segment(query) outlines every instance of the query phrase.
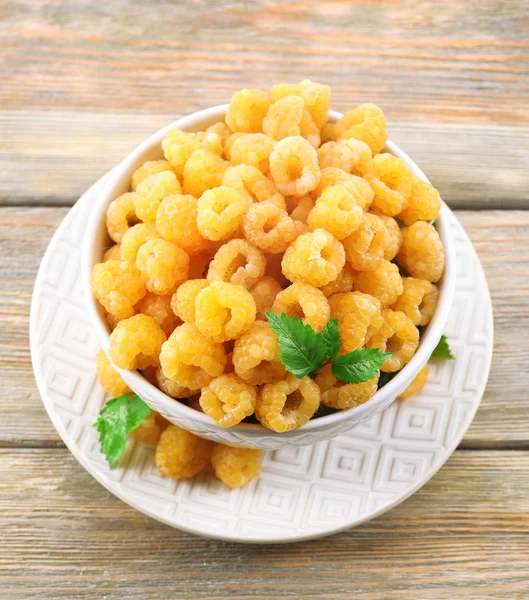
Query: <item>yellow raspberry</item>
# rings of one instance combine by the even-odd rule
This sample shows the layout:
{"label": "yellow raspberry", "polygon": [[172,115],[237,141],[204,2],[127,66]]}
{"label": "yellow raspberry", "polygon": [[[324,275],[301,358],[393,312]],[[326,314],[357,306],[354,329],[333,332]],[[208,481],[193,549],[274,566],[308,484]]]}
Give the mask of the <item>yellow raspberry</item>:
{"label": "yellow raspberry", "polygon": [[198,293],[208,286],[209,282],[204,279],[193,279],[185,282],[178,287],[171,300],[171,305],[175,314],[185,322],[191,323],[195,323],[195,304]]}
{"label": "yellow raspberry", "polygon": [[287,96],[271,104],[262,124],[264,133],[274,139],[279,140],[293,136],[303,136],[315,147],[319,146],[320,141],[319,130],[314,123],[310,114],[305,108],[304,101],[301,97],[293,96]]}
{"label": "yellow raspberry", "polygon": [[255,320],[256,309],[255,302],[252,295],[240,285],[217,281],[212,283],[199,292],[195,301],[195,316],[197,328],[205,335],[220,343],[237,338],[248,329]]}
{"label": "yellow raspberry", "polygon": [[381,304],[378,299],[370,295],[359,292],[337,293],[329,298],[331,318],[337,317],[342,344],[341,348],[343,353],[348,353],[368,345],[373,334],[379,330],[383,323],[381,312]]}
{"label": "yellow raspberry", "polygon": [[285,209],[285,202],[284,198],[278,191],[274,183],[267,177],[256,167],[240,164],[235,167],[231,167],[226,170],[223,180],[223,185],[236,189],[241,195],[246,196],[248,203],[248,207],[252,202],[268,202],[274,204],[280,208]]}
{"label": "yellow raspberry", "polygon": [[180,319],[176,316],[171,307],[171,295],[159,295],[151,292],[147,292],[143,299],[135,306],[137,313],[145,314],[153,318],[162,329],[167,336],[171,334],[175,327],[182,323]]}
{"label": "yellow raspberry", "polygon": [[232,360],[235,371],[240,378],[252,385],[259,385],[285,377],[286,371],[279,359],[279,350],[276,336],[266,321],[255,321],[247,332],[235,340]]}
{"label": "yellow raspberry", "polygon": [[113,397],[118,397],[131,391],[129,387],[118,372],[113,367],[105,352],[101,349],[97,352],[96,359],[96,370],[99,381],[107,393]]}
{"label": "yellow raspberry", "polygon": [[236,132],[227,137],[224,143],[224,154],[227,160],[231,161],[231,149],[236,140],[246,135],[251,135],[241,132]]}
{"label": "yellow raspberry", "polygon": [[400,159],[387,153],[377,155],[373,158],[369,172],[365,173],[365,178],[372,188],[375,195],[373,200],[372,207],[384,214],[390,216],[396,215],[406,209],[411,191],[412,174],[405,163]]}
{"label": "yellow raspberry", "polygon": [[124,319],[133,315],[135,311],[134,306],[146,293],[146,288],[140,272],[135,265],[127,261],[109,260],[103,263],[96,264],[93,269],[90,284],[92,293],[106,310],[120,319]]}
{"label": "yellow raspberry", "polygon": [[270,97],[264,92],[258,89],[243,89],[233,94],[225,119],[226,123],[233,132],[257,133],[262,131],[262,121],[266,114],[271,103]]}
{"label": "yellow raspberry", "polygon": [[382,311],[383,321],[382,327],[373,335],[370,341],[370,346],[383,351],[393,352],[392,356],[386,359],[380,369],[385,372],[394,372],[403,368],[411,359],[417,350],[420,339],[419,331],[408,317],[403,312],[387,309]]}
{"label": "yellow raspberry", "polygon": [[260,250],[246,240],[237,238],[223,244],[218,250],[210,264],[207,276],[209,282],[221,281],[241,285],[249,290],[257,280],[263,276],[266,268],[266,259]]}
{"label": "yellow raspberry", "polygon": [[291,219],[286,211],[268,202],[252,204],[243,219],[243,230],[247,240],[251,242],[264,251],[270,253],[280,253],[284,252],[289,244],[298,237],[300,231],[304,228],[302,224],[297,223]]}
{"label": "yellow raspberry", "polygon": [[147,161],[132,174],[131,183],[132,190],[136,190],[139,184],[143,182],[148,177],[166,171],[172,171],[171,166],[167,160],[159,160]]}
{"label": "yellow raspberry", "polygon": [[167,132],[167,134],[162,143],[165,158],[170,162],[172,168],[179,178],[183,178],[184,168],[189,158],[195,150],[202,148],[208,150],[220,156],[223,150],[221,137],[214,132],[203,132],[200,134],[189,133],[178,130]]}
{"label": "yellow raspberry", "polygon": [[231,164],[235,166],[241,164],[253,166],[259,169],[262,173],[266,174],[269,169],[269,157],[275,146],[275,140],[267,135],[260,133],[243,134],[233,141],[229,151]]}
{"label": "yellow raspberry", "polygon": [[138,369],[142,370],[150,366],[157,366],[159,362],[160,349],[166,340],[166,335],[153,318],[143,314],[139,314],[120,321],[110,335],[110,343],[109,354],[111,359],[118,368],[132,370]]}
{"label": "yellow raspberry", "polygon": [[[315,205],[315,200],[308,194],[300,197],[296,196],[289,196],[285,197],[287,211],[292,220],[302,222],[300,223],[306,224],[308,220],[308,216]],[[300,234],[305,232],[303,230]]]}
{"label": "yellow raspberry", "polygon": [[146,241],[138,250],[136,261],[136,265],[145,280],[147,289],[152,292],[160,295],[173,294],[178,285],[187,279],[189,267],[189,257],[186,252],[174,244],[165,240],[159,239]]}
{"label": "yellow raspberry", "polygon": [[121,255],[121,244],[116,244],[105,250],[103,257],[102,262],[105,262],[109,260],[122,260]]}
{"label": "yellow raspberry", "polygon": [[246,485],[259,476],[261,468],[261,459],[263,454],[262,450],[226,446],[222,444],[216,444],[213,449],[211,461],[215,474],[223,483],[231,488],[238,488]]}
{"label": "yellow raspberry", "polygon": [[197,208],[198,208],[197,221],[198,230],[204,238],[215,241],[218,241],[226,238],[240,229],[243,217],[247,210],[249,205],[249,201],[235,189],[227,186],[221,186],[204,192],[198,201]]}
{"label": "yellow raspberry", "polygon": [[106,224],[109,235],[115,242],[119,243],[128,229],[138,222],[135,210],[134,200],[136,195],[135,193],[125,193],[110,203],[106,213]]}
{"label": "yellow raspberry", "polygon": [[351,292],[353,285],[353,273],[351,267],[346,263],[335,280],[320,288],[324,295],[328,298],[334,294],[341,293]]}
{"label": "yellow raspberry", "polygon": [[270,311],[277,295],[282,289],[279,283],[273,278],[269,276],[264,276],[254,285],[250,291],[256,304],[256,320],[266,320],[265,312]]}
{"label": "yellow raspberry", "polygon": [[406,314],[416,326],[426,326],[432,318],[437,306],[439,295],[439,290],[435,285],[427,281],[410,277],[407,277],[403,279],[403,292],[392,307],[393,311],[400,311]]}
{"label": "yellow raspberry", "polygon": [[428,364],[426,364],[419,372],[414,379],[410,385],[400,394],[399,398],[400,400],[407,399],[420,393],[425,385],[427,381],[429,370]]}
{"label": "yellow raspberry", "polygon": [[215,342],[201,333],[195,325],[190,323],[184,323],[175,329],[163,346],[160,355],[160,361],[163,373],[167,377],[182,386],[195,390],[202,388],[209,384],[211,380],[218,376],[223,372],[226,361],[226,354],[222,345]]}
{"label": "yellow raspberry", "polygon": [[140,223],[128,229],[123,238],[121,244],[121,258],[132,263],[135,263],[139,248],[145,243],[150,240],[156,239],[159,237],[155,226],[151,224]]}
{"label": "yellow raspberry", "polygon": [[368,145],[361,141],[353,138],[349,138],[338,142],[331,141],[327,142],[320,147],[318,151],[319,164],[321,169],[329,167],[338,168],[348,173],[357,176],[362,176],[369,170],[372,158],[372,154]]}
{"label": "yellow raspberry", "polygon": [[438,282],[444,272],[445,258],[444,249],[438,233],[434,226],[424,221],[419,221],[402,230],[402,243],[396,259],[401,266],[405,268],[412,277],[433,282]]}
{"label": "yellow raspberry", "polygon": [[221,185],[223,176],[229,164],[211,151],[203,149],[197,149],[191,155],[186,163],[183,174],[183,190],[184,194],[190,194],[198,198],[207,190],[217,187]]}
{"label": "yellow raspberry", "polygon": [[383,260],[378,266],[371,270],[367,271],[357,271],[354,276],[354,281],[353,286],[355,290],[368,294],[378,298],[383,306],[389,306],[395,303],[398,297],[402,294],[403,288],[402,278],[397,265],[388,261]]}
{"label": "yellow raspberry", "polygon": [[336,279],[345,263],[345,252],[342,244],[338,241],[328,232],[323,229],[317,229],[313,232],[304,234],[300,236],[291,244],[283,255],[282,268],[284,275],[291,281],[297,281],[319,287],[323,286]]}
{"label": "yellow raspberry", "polygon": [[347,173],[341,169],[333,167],[328,167],[321,170],[321,176],[319,184],[313,191],[311,195],[316,200],[320,197],[327,188],[337,185],[343,186],[355,197],[357,204],[367,211],[372,203],[374,196],[373,191],[368,183],[360,177]]}
{"label": "yellow raspberry", "polygon": [[256,415],[262,425],[277,432],[286,432],[300,427],[307,423],[319,408],[321,395],[318,385],[309,377],[298,379],[293,375],[289,374],[286,379],[264,385],[260,392],[255,410]]}
{"label": "yellow raspberry", "polygon": [[178,384],[165,376],[160,366],[154,370],[154,380],[156,385],[166,394],[177,399],[183,399],[188,398],[194,394],[195,392],[184,386]]}
{"label": "yellow raspberry", "polygon": [[325,326],[330,318],[330,308],[327,299],[321,290],[311,285],[300,283],[294,283],[277,294],[276,298],[272,306],[272,312],[279,314],[285,313],[291,317],[296,317],[312,327],[316,332],[320,332]]}
{"label": "yellow raspberry", "polygon": [[327,187],[317,200],[315,205],[308,217],[308,222],[309,228],[313,231],[318,228],[322,228],[326,230],[339,240],[343,240],[359,227],[362,222],[364,212],[354,196],[342,185]]}
{"label": "yellow raspberry", "polygon": [[204,413],[219,425],[226,428],[231,427],[239,423],[245,418],[253,414],[257,397],[257,391],[255,387],[248,384],[234,374],[223,374],[215,379],[206,387],[202,389],[200,400],[200,405]]}
{"label": "yellow raspberry", "polygon": [[441,200],[438,191],[430,184],[421,180],[412,175],[411,193],[408,199],[407,208],[398,214],[398,218],[406,225],[411,225],[419,220],[430,221],[437,219],[441,206]]}
{"label": "yellow raspberry", "polygon": [[307,79],[302,81],[298,84],[280,84],[272,86],[270,93],[272,100],[275,102],[287,96],[299,96],[303,98],[305,107],[311,115],[314,122],[318,128],[321,128],[327,123],[331,93],[331,87],[313,82]]}
{"label": "yellow raspberry", "polygon": [[315,189],[320,179],[320,171],[317,152],[307,140],[300,136],[286,137],[277,143],[274,150],[270,156],[270,171],[274,182],[281,194],[302,196]]}
{"label": "yellow raspberry", "polygon": [[156,216],[158,208],[164,197],[173,194],[182,194],[182,189],[175,175],[172,171],[164,171],[148,177],[138,185],[134,201],[136,214],[143,222],[153,224],[156,220]]}
{"label": "yellow raspberry", "polygon": [[373,378],[365,382],[354,384],[348,384],[338,380],[332,373],[331,365],[326,365],[317,375],[315,379],[321,390],[321,404],[337,409],[344,410],[352,408],[368,401],[376,392],[378,388],[379,373]]}
{"label": "yellow raspberry", "polygon": [[138,428],[131,432],[131,436],[138,441],[153,446],[157,445],[164,429],[168,426],[168,422],[156,412],[151,411],[151,414],[143,420]]}
{"label": "yellow raspberry", "polygon": [[206,130],[187,134],[199,142],[201,148],[212,152],[218,156],[222,156],[223,152],[223,141],[219,133],[211,131]]}
{"label": "yellow raspberry", "polygon": [[381,265],[385,257],[386,252],[391,243],[390,233],[381,218],[376,215],[369,213],[364,213],[361,225],[349,236],[343,240],[343,245],[349,262],[353,268],[358,271],[362,271],[371,270]]}
{"label": "yellow raspberry", "polygon": [[336,127],[339,138],[356,138],[366,143],[370,148],[373,154],[377,154],[384,148],[387,138],[386,126],[384,114],[380,108],[374,104],[369,103],[365,103],[345,113],[343,117],[337,122]]}
{"label": "yellow raspberry", "polygon": [[398,253],[402,242],[402,233],[398,223],[395,218],[394,218],[379,214],[377,216],[380,218],[386,227],[389,235],[389,243],[384,252],[384,258],[387,260],[392,261]]}
{"label": "yellow raspberry", "polygon": [[159,443],[156,448],[155,459],[156,466],[162,474],[176,480],[188,479],[193,477],[205,469],[210,464],[213,442],[200,438],[181,428],[171,424],[162,432]]}

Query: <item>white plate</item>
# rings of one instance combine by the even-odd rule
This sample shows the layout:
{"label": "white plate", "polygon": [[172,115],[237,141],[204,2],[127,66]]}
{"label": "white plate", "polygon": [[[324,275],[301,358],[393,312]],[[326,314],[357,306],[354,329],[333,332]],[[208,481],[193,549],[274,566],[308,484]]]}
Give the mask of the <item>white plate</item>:
{"label": "white plate", "polygon": [[473,419],[485,388],[492,354],[493,324],[490,297],[483,271],[470,241],[454,216],[450,213],[458,264],[456,290],[446,332],[456,360],[431,362],[429,379],[421,395],[392,405],[388,409],[337,438],[306,447],[287,447],[265,454],[261,476],[245,488],[231,491],[207,472],[190,481],[177,482],[161,476],[153,463],[154,449],[129,440],[122,466],[111,471],[100,452],[94,424],[105,397],[94,370],[98,343],[83,302],[80,275],[80,247],[92,203],[103,183],[101,179],[76,203],[55,234],[41,263],[32,299],[30,331],[33,366],[44,405],[56,429],[74,456],[97,480],[118,497],[140,511],[171,526],[201,535],[231,541],[265,543],[289,542],[319,537],[361,524],[400,503],[430,479],[453,452]]}

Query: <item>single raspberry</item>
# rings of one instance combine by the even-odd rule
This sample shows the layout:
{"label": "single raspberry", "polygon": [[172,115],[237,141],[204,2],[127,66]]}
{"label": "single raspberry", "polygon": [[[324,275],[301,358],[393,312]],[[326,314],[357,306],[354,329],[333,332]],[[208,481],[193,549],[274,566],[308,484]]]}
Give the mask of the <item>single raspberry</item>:
{"label": "single raspberry", "polygon": [[351,268],[348,264],[345,264],[335,280],[320,288],[324,295],[328,298],[334,294],[341,293],[351,292],[353,287],[353,272]]}
{"label": "single raspberry", "polygon": [[269,169],[269,157],[275,146],[275,140],[267,135],[260,133],[244,134],[234,140],[230,147],[230,160],[233,166],[243,164],[253,166],[259,169],[262,173],[266,174]]}
{"label": "single raspberry", "polygon": [[165,376],[160,366],[154,370],[154,376],[155,384],[159,387],[161,391],[170,396],[177,399],[183,399],[188,398],[194,394],[195,392],[184,386],[178,384]]}
{"label": "single raspberry", "polygon": [[188,159],[194,151],[201,148],[209,150],[221,157],[223,150],[222,140],[218,134],[211,132],[189,133],[178,130],[167,132],[167,134],[162,143],[162,147],[165,157],[171,165],[172,170],[176,173],[179,178],[183,178],[184,169]]}
{"label": "single raspberry", "polygon": [[307,140],[300,136],[286,137],[277,143],[274,150],[270,156],[270,171],[274,182],[280,192],[287,195],[295,195],[302,196],[316,188],[320,179],[320,170],[316,151]]}
{"label": "single raspberry", "polygon": [[428,364],[426,364],[419,372],[414,379],[410,385],[400,394],[399,399],[407,399],[420,393],[425,385],[427,381],[429,370]]}
{"label": "single raspberry", "polygon": [[379,330],[383,323],[381,312],[381,304],[378,298],[360,292],[337,293],[329,298],[331,318],[337,317],[342,344],[341,348],[343,353],[348,353],[368,345],[373,334]]}
{"label": "single raspberry", "polygon": [[111,359],[118,368],[133,370],[138,369],[142,370],[150,366],[157,366],[159,362],[160,349],[166,340],[166,335],[153,318],[143,314],[139,314],[120,321],[110,335],[110,343],[109,354]]}
{"label": "single raspberry", "polygon": [[384,115],[381,109],[374,104],[369,103],[365,103],[345,113],[336,125],[337,132],[340,139],[345,138],[356,138],[366,143],[370,148],[373,154],[377,154],[384,148],[387,138],[386,125]]}
{"label": "single raspberry", "polygon": [[393,310],[402,312],[406,314],[416,326],[426,326],[432,318],[437,306],[439,295],[439,290],[435,285],[427,281],[406,276],[403,280],[403,291],[392,307]]}
{"label": "single raspberry", "polygon": [[208,281],[212,282],[217,281],[221,281],[241,285],[249,290],[257,280],[264,275],[266,264],[266,259],[260,250],[246,240],[237,238],[223,244],[218,250],[210,264],[207,276]]}
{"label": "single raspberry", "polygon": [[184,194],[190,194],[198,198],[207,190],[220,186],[225,172],[229,164],[217,155],[210,151],[205,149],[197,149],[191,155],[186,163],[183,174],[183,190]]}
{"label": "single raspberry", "polygon": [[201,333],[195,325],[190,323],[185,323],[177,327],[162,347],[160,355],[160,362],[164,375],[182,386],[195,390],[205,387],[213,379],[223,372],[226,361],[226,354],[222,345],[215,342]]}
{"label": "single raspberry", "polygon": [[269,276],[264,276],[252,287],[251,292],[252,295],[256,304],[256,320],[266,320],[265,312],[270,311],[277,295],[282,289],[279,283],[273,278]]}
{"label": "single raspberry", "polygon": [[424,221],[419,221],[402,230],[403,240],[398,254],[396,259],[401,266],[405,268],[412,277],[423,279],[432,282],[438,282],[444,272],[445,258],[444,249],[438,233],[434,226]]}
{"label": "single raspberry", "polygon": [[152,292],[161,295],[172,294],[176,290],[177,286],[188,278],[189,264],[189,257],[186,252],[174,244],[165,240],[159,239],[146,241],[138,250],[136,261],[136,265],[145,280],[147,289]]}
{"label": "single raspberry", "polygon": [[215,241],[221,240],[226,238],[240,229],[243,217],[247,210],[249,205],[248,199],[241,194],[235,189],[227,186],[221,186],[204,192],[198,201],[197,227],[199,231],[204,238]]}
{"label": "single raspberry", "polygon": [[323,229],[317,229],[313,232],[304,234],[300,236],[291,244],[283,255],[282,268],[284,275],[291,281],[297,281],[320,287],[325,285],[336,279],[345,263],[345,252],[342,244],[338,241],[328,232]]}
{"label": "single raspberry", "polygon": [[384,255],[384,259],[391,261],[395,258],[400,248],[402,241],[402,234],[398,223],[395,218],[379,214],[377,216],[380,218],[386,227],[389,235],[389,243],[385,250]]}
{"label": "single raspberry", "polygon": [[232,447],[221,444],[215,444],[211,457],[211,461],[215,474],[223,483],[231,488],[238,488],[246,485],[259,476],[261,469],[261,459],[264,451],[247,448]]}
{"label": "single raspberry", "polygon": [[287,96],[271,104],[262,124],[264,133],[268,136],[276,140],[280,140],[287,137],[298,136],[303,136],[315,147],[319,146],[320,140],[319,129],[314,123],[310,114],[305,108],[304,100],[300,97],[294,96]]}
{"label": "single raspberry", "polygon": [[372,154],[368,145],[361,141],[353,138],[349,138],[338,142],[329,141],[322,145],[318,151],[318,157],[320,168],[323,169],[329,167],[339,168],[347,173],[362,176],[369,170],[372,158]]}
{"label": "single raspberry", "polygon": [[331,365],[326,365],[317,375],[315,379],[321,390],[321,404],[334,408],[342,410],[349,409],[364,403],[368,401],[376,392],[378,387],[379,373],[373,378],[365,382],[354,384],[347,384],[339,380],[332,374]]}
{"label": "single raspberry", "polygon": [[106,224],[109,235],[115,242],[120,243],[125,233],[130,227],[138,222],[135,210],[134,201],[136,193],[125,193],[110,203],[106,213]]}
{"label": "single raspberry", "polygon": [[412,174],[404,161],[388,153],[378,155],[373,158],[369,172],[365,173],[365,178],[372,188],[375,194],[372,205],[376,209],[386,215],[393,216],[402,212],[406,208],[411,191]]}
{"label": "single raspberry", "polygon": [[272,100],[275,102],[287,96],[299,96],[303,98],[305,107],[311,115],[315,124],[319,129],[327,123],[331,92],[331,87],[313,82],[307,79],[302,81],[298,84],[280,84],[272,86],[270,93]]}
{"label": "single raspberry", "polygon": [[258,89],[243,89],[233,94],[225,119],[226,123],[232,131],[236,132],[257,133],[262,131],[262,123],[265,116],[271,103],[270,97],[264,92]]}
{"label": "single raspberry", "polygon": [[234,348],[232,357],[235,370],[238,376],[251,385],[259,385],[285,377],[286,371],[279,358],[279,350],[276,336],[271,329],[267,321],[255,321],[248,331],[235,340]]}
{"label": "single raspberry", "polygon": [[167,336],[171,334],[174,329],[181,323],[181,320],[176,316],[171,307],[171,295],[158,295],[151,292],[147,292],[143,299],[135,306],[135,312],[145,314],[153,318],[162,329]]}
{"label": "single raspberry", "polygon": [[138,218],[145,222],[154,224],[158,208],[164,197],[173,194],[181,194],[182,190],[180,184],[172,171],[165,171],[148,177],[138,185],[134,201],[135,210]]}
{"label": "single raspberry", "polygon": [[397,265],[388,261],[384,260],[378,266],[371,270],[367,271],[357,271],[354,276],[353,286],[355,290],[365,293],[378,298],[383,306],[389,306],[393,304],[402,293],[403,289],[402,279]]}
{"label": "single raspberry", "polygon": [[222,427],[231,427],[239,423],[245,418],[253,414],[257,398],[257,388],[248,384],[234,374],[223,374],[210,382],[208,386],[202,389],[200,400],[200,406],[205,414]]}
{"label": "single raspberry", "polygon": [[386,359],[380,369],[385,372],[394,372],[400,370],[411,360],[418,348],[420,337],[418,329],[412,322],[403,312],[387,309],[382,311],[383,321],[382,327],[372,337],[369,345],[382,351],[393,352],[392,356]]}
{"label": "single raspberry", "polygon": [[430,221],[437,219],[441,205],[441,200],[438,191],[430,184],[421,180],[412,175],[411,193],[408,199],[407,208],[398,214],[398,219],[408,226],[419,220]]}
{"label": "single raspberry", "polygon": [[345,186],[341,185],[327,187],[317,200],[315,205],[308,217],[308,222],[309,228],[313,231],[318,228],[322,228],[326,230],[339,240],[343,240],[359,227],[362,222],[364,213],[362,208],[357,202],[356,198],[348,190]]}
{"label": "single raspberry", "polygon": [[223,179],[223,185],[236,189],[239,193],[247,198],[249,206],[252,202],[268,202],[274,204],[280,208],[285,209],[285,201],[283,196],[279,193],[277,188],[273,182],[260,171],[257,167],[242,164],[228,168]]}
{"label": "single raspberry", "polygon": [[104,351],[101,349],[97,352],[96,359],[96,370],[99,381],[107,393],[113,397],[118,397],[131,391],[129,387],[118,372],[114,368]]}
{"label": "single raspberry", "polygon": [[209,282],[204,279],[191,279],[180,285],[172,296],[171,305],[174,312],[181,319],[185,322],[191,323],[195,323],[195,303],[198,293],[208,286]]}
{"label": "single raspberry", "polygon": [[330,309],[328,301],[323,292],[314,286],[302,283],[294,283],[278,293],[272,307],[272,312],[279,314],[285,313],[291,317],[296,317],[312,327],[316,332],[320,332],[325,326],[329,320],[330,316]]}
{"label": "single raspberry", "polygon": [[131,183],[132,190],[136,190],[139,184],[143,182],[146,178],[159,173],[172,170],[170,163],[167,161],[162,159],[162,160],[147,161],[132,174]]}
{"label": "single raspberry", "polygon": [[337,185],[342,185],[354,196],[358,205],[367,210],[371,205],[374,195],[373,191],[368,183],[360,177],[347,173],[341,169],[333,167],[328,167],[321,170],[321,177],[318,185],[311,194],[316,201],[327,188]]}
{"label": "single raspberry", "polygon": [[[308,194],[300,197],[296,196],[289,196],[285,197],[287,211],[292,220],[302,222],[300,223],[306,224],[308,220],[308,216],[315,205],[315,200]],[[306,233],[304,231],[300,233]]]}
{"label": "single raspberry", "polygon": [[195,316],[197,328],[205,335],[220,343],[237,338],[248,329],[255,320],[256,306],[252,294],[239,285],[218,281],[211,284],[198,293],[195,302]]}
{"label": "single raspberry", "polygon": [[343,245],[349,262],[353,268],[358,271],[364,271],[371,270],[381,265],[383,261],[387,250],[391,243],[391,238],[388,230],[381,218],[376,215],[369,213],[364,213],[362,222],[356,230],[349,236],[343,240]]}
{"label": "single raspberry", "polygon": [[122,260],[121,255],[121,244],[116,244],[105,250],[103,257],[102,262],[105,262],[109,260]]}
{"label": "single raspberry", "polygon": [[303,224],[293,221],[286,211],[269,202],[251,204],[243,220],[243,229],[246,239],[264,251],[270,253],[283,253],[286,249],[288,245],[298,237],[300,231],[304,229]]}
{"label": "single raspberry", "polygon": [[264,385],[260,392],[255,411],[256,416],[264,426],[277,432],[286,432],[301,427],[311,419],[320,405],[320,390],[315,381],[308,377],[298,379],[293,375],[289,374],[286,379]]}
{"label": "single raspberry", "polygon": [[156,466],[162,474],[176,480],[188,479],[193,477],[205,469],[210,464],[213,442],[200,438],[181,428],[171,424],[162,432],[159,443],[156,448],[155,459]]}
{"label": "single raspberry", "polygon": [[152,224],[139,223],[127,230],[123,237],[121,244],[121,258],[130,262],[135,263],[138,251],[141,246],[148,241],[159,238],[158,233],[154,225]]}
{"label": "single raspberry", "polygon": [[131,436],[138,441],[153,446],[157,445],[163,431],[169,424],[162,416],[151,410],[151,414],[143,420],[138,428],[131,432]]}
{"label": "single raspberry", "polygon": [[113,260],[108,260],[103,263],[96,264],[93,269],[90,284],[92,293],[106,310],[121,319],[132,316],[135,312],[134,306],[146,293],[146,288],[140,272],[135,265],[127,261]]}

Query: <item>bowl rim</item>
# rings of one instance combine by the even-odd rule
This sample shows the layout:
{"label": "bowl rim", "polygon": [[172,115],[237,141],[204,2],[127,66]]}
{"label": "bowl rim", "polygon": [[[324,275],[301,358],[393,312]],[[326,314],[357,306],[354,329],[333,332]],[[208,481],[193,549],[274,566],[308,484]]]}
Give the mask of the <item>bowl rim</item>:
{"label": "bowl rim", "polygon": [[[300,428],[284,433],[278,433],[256,424],[241,423],[229,429],[249,438],[258,437],[279,437],[283,440],[329,429],[343,422],[352,421],[351,427],[388,405],[388,397],[397,397],[427,362],[442,335],[452,303],[455,287],[456,265],[455,251],[447,222],[449,209],[443,200],[436,224],[445,252],[445,269],[441,281],[437,283],[440,293],[437,308],[431,321],[422,333],[419,348],[409,363],[381,388],[364,404],[310,420]],[[108,174],[108,178],[98,197],[88,221],[82,249],[81,274],[86,304],[102,348],[108,354],[110,333],[102,309],[90,290],[90,279],[93,266],[102,255],[103,247],[98,246],[98,237],[94,234],[99,231],[109,203],[123,192],[123,181],[131,178],[131,173],[148,159],[148,155],[160,155],[160,145],[167,132],[177,128],[186,131],[197,131],[223,119],[229,104],[224,104],[198,111],[175,121],[162,128],[141,143],[120,163]],[[175,414],[175,419],[190,420],[206,427],[206,431],[216,430],[219,435],[227,430],[218,425],[205,414],[189,407],[164,393],[142,376],[138,371],[123,370],[115,368],[134,391],[135,384],[151,386],[149,390],[170,416]],[[384,150],[402,159],[416,176],[425,181],[430,181],[416,163],[398,146],[388,139]],[[340,112],[329,110],[329,121],[334,122],[343,116]]]}

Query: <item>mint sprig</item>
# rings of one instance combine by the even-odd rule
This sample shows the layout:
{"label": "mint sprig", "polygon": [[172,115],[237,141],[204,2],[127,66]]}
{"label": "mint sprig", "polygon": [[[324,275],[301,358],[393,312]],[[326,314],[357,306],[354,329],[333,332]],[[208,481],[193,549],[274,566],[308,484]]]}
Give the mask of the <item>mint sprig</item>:
{"label": "mint sprig", "polygon": [[139,427],[143,420],[150,415],[150,408],[139,396],[127,394],[109,400],[101,410],[99,418],[94,424],[100,435],[99,438],[101,450],[112,468],[115,466],[125,451],[127,435]]}
{"label": "mint sprig", "polygon": [[327,364],[331,364],[333,374],[346,383],[362,383],[375,377],[384,361],[391,353],[382,352],[374,348],[363,348],[347,354],[338,356],[341,344],[337,318],[331,320],[320,333],[315,333],[310,325],[303,324],[301,320],[283,313],[279,315],[266,311],[266,316],[272,329],[276,335],[280,353],[279,357],[286,370],[300,378],[307,376],[314,376],[318,369]]}
{"label": "mint sprig", "polygon": [[446,336],[442,335],[436,347],[432,353],[430,358],[437,359],[442,359],[453,360],[454,357],[448,344]]}

